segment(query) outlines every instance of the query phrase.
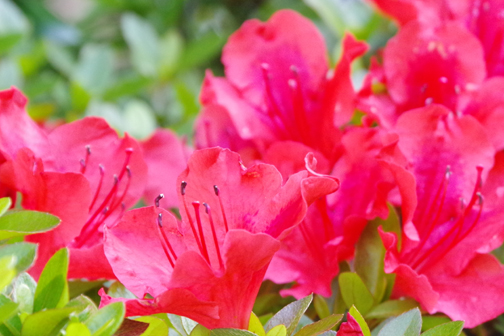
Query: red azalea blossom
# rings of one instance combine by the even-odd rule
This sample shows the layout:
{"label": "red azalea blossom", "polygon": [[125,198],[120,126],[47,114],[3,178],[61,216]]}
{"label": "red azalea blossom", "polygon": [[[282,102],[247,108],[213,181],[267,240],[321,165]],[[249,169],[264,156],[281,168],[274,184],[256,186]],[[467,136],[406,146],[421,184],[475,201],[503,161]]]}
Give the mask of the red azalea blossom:
{"label": "red azalea blossom", "polygon": [[336,160],[341,132],[338,127],[350,121],[354,111],[355,94],[350,79],[350,67],[353,60],[364,53],[368,47],[350,35],[345,36],[343,43],[343,54],[334,72],[329,70],[326,48],[322,36],[310,21],[290,10],[277,11],[266,23],[255,20],[246,21],[241,28],[231,36],[223,51],[222,61],[225,67],[226,78],[216,78],[208,71],[201,94],[203,111],[196,124],[196,141],[199,148],[218,145],[228,147],[241,153],[246,161],[275,157],[268,151],[271,145],[286,142],[296,152],[304,151],[302,158],[309,152],[317,152],[318,161],[328,160],[332,163]]}
{"label": "red azalea blossom", "polygon": [[349,313],[347,315],[347,321],[342,323],[337,333],[338,336],[364,336],[364,335],[360,326],[354,317]]}
{"label": "red azalea blossom", "polygon": [[327,297],[331,296],[331,284],[334,278],[339,272],[338,262],[352,258],[355,245],[368,220],[378,217],[385,218],[389,215],[386,203],[388,193],[394,186],[394,179],[387,167],[382,166],[376,156],[387,143],[383,133],[376,129],[355,128],[345,134],[342,140],[343,154],[334,167],[332,175],[340,177],[341,185],[339,192],[317,201],[309,210],[303,222],[292,231],[282,242],[282,249],[275,255],[266,277],[277,283],[288,283],[296,281],[296,285],[292,288],[282,291],[283,295],[291,295],[300,298],[313,292]]}
{"label": "red azalea blossom", "polygon": [[6,195],[15,196],[16,191],[21,192],[23,197],[22,204],[24,208],[49,212],[61,218],[61,223],[55,230],[45,233],[29,236],[27,240],[39,243],[37,263],[29,270],[33,275],[39,276],[43,266],[54,252],[60,248],[67,246],[70,250],[69,278],[115,278],[104,256],[101,240],[103,226],[115,223],[120,217],[125,208],[133,206],[142,194],[146,177],[147,168],[142,158],[139,144],[127,135],[123,139],[119,139],[116,132],[103,120],[98,118],[87,118],[57,127],[49,132],[35,124],[25,112],[26,98],[15,88],[0,92],[0,151],[5,160],[0,166],[1,188]]}
{"label": "red azalea blossom", "polygon": [[494,165],[494,150],[487,138],[484,130],[472,116],[457,117],[442,106],[434,105],[429,107],[406,112],[399,118],[396,129],[399,135],[398,148],[405,157],[390,159],[389,164],[397,179],[402,197],[403,234],[400,244],[393,233],[380,232],[387,251],[385,262],[385,272],[396,274],[394,297],[409,296],[418,301],[428,313],[443,312],[454,320],[462,319],[469,328],[476,326],[504,312],[502,296],[504,292],[504,267],[488,252],[500,245],[504,239],[501,222],[504,218],[502,203],[503,167],[504,162],[501,154],[497,155]]}
{"label": "red azalea blossom", "polygon": [[128,212],[117,226],[106,228],[105,252],[119,280],[140,299],[134,300],[109,298],[102,290],[102,305],[114,301],[126,301],[127,315],[147,315],[155,313],[174,313],[189,317],[209,328],[229,327],[246,329],[254,301],[269,263],[280,244],[279,240],[304,217],[308,205],[320,197],[336,190],[339,184],[336,179],[310,174],[307,170],[294,175],[282,186],[281,174],[272,166],[261,163],[245,169],[236,153],[218,148],[195,151],[189,160],[187,169],[177,178],[180,184],[179,197],[182,222],[178,222],[171,214],[158,207],[142,208]]}

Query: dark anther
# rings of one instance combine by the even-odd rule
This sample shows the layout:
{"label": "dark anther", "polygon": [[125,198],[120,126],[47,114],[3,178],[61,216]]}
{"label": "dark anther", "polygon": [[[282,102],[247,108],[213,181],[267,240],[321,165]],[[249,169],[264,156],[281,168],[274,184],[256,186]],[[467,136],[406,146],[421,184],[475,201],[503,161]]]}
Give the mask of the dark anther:
{"label": "dark anther", "polygon": [[101,175],[103,176],[105,171],[105,169],[103,165],[101,164],[99,164],[99,168],[100,174]]}
{"label": "dark anther", "polygon": [[181,194],[184,195],[185,195],[185,190],[187,186],[187,182],[186,181],[182,181],[181,184]]}
{"label": "dark anther", "polygon": [[82,168],[86,168],[86,163],[84,159],[81,159],[80,162],[80,164]]}
{"label": "dark anther", "polygon": [[162,222],[162,213],[159,213],[157,218],[157,222],[158,226],[162,228],[163,227]]}
{"label": "dark anther", "polygon": [[164,198],[164,194],[159,194],[155,199],[155,206],[158,207],[159,207],[159,203],[162,198]]}
{"label": "dark anther", "polygon": [[91,153],[91,146],[90,145],[86,145],[86,151],[89,156]]}
{"label": "dark anther", "polygon": [[214,187],[213,185],[214,191],[217,197],[218,195],[219,197],[219,193],[220,191],[217,185],[214,185]]}
{"label": "dark anther", "polygon": [[132,173],[131,175],[131,170],[129,166],[126,166],[126,170],[128,175],[128,178],[132,178],[131,177]]}
{"label": "dark anther", "polygon": [[114,184],[118,184],[119,180],[118,176],[117,176],[115,173],[113,177],[114,179]]}
{"label": "dark anther", "polygon": [[210,207],[207,203],[203,203],[203,206],[205,207],[205,211],[207,215],[208,213],[209,215]]}

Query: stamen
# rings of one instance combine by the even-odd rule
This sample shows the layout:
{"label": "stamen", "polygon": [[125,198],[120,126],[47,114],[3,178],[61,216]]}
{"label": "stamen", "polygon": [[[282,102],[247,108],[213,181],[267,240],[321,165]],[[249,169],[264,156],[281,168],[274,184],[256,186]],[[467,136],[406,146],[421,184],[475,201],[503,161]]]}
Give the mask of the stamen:
{"label": "stamen", "polygon": [[86,170],[89,158],[91,154],[91,149],[90,145],[85,145],[86,153],[85,159],[81,159],[80,162],[80,170],[81,174],[84,174]]}
{"label": "stamen", "polygon": [[215,185],[213,186],[215,195],[218,197],[220,207],[225,227],[226,233],[229,231],[228,226],[227,220],[222,202],[222,201],[219,195],[220,193],[220,191],[217,185]]}
{"label": "stamen", "polygon": [[220,268],[222,269],[224,268],[219,245],[217,238],[216,232],[211,214],[211,210],[209,205],[207,203],[203,203],[203,205],[207,214],[208,215],[210,224],[212,231],[213,238],[215,246],[219,261]]}
{"label": "stamen", "polygon": [[174,261],[173,261],[171,256],[170,255],[170,251],[172,252],[176,261],[176,256],[171,246],[167,237],[164,232],[162,222],[162,213],[159,213],[157,219],[157,225],[156,225],[158,232],[159,239],[165,254],[173,269],[174,267]]}
{"label": "stamen", "polygon": [[203,231],[203,229],[199,211],[200,204],[197,200],[191,203],[193,205],[196,217],[196,221],[198,225],[199,237],[200,235],[201,243],[203,248],[201,252],[209,264],[210,264],[210,260]]}
{"label": "stamen", "polygon": [[155,206],[158,207],[159,207],[159,204],[160,200],[164,198],[164,194],[159,194],[155,199]]}
{"label": "stamen", "polygon": [[183,202],[184,210],[188,219],[192,233],[195,239],[197,244],[200,251],[201,252],[203,251],[201,242],[196,232],[196,231],[192,218],[188,209],[185,197],[186,188],[187,186],[187,182],[182,180],[181,185],[181,193],[183,200]]}
{"label": "stamen", "polygon": [[186,181],[182,181],[181,184],[181,195],[185,195],[185,191],[187,186],[187,182]]}

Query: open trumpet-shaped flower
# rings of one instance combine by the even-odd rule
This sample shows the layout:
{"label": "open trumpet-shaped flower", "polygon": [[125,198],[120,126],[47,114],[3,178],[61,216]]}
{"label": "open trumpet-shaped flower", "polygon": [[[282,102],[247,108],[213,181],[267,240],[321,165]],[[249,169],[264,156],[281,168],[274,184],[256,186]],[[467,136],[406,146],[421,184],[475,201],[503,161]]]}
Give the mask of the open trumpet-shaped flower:
{"label": "open trumpet-shaped flower", "polygon": [[318,198],[336,190],[339,184],[336,179],[314,175],[306,171],[294,175],[282,186],[282,177],[272,165],[260,164],[245,169],[236,153],[218,148],[195,151],[189,160],[187,169],[178,178],[180,184],[179,197],[182,219],[180,223],[169,213],[155,206],[129,211],[118,225],[105,230],[105,252],[119,280],[140,299],[135,300],[113,299],[102,292],[102,305],[115,300],[126,301],[127,315],[145,315],[162,312],[180,314],[193,319],[209,328],[229,327],[247,328],[252,306],[269,263],[280,244],[279,240],[304,217],[308,205]]}
{"label": "open trumpet-shaped flower", "polygon": [[37,276],[45,263],[56,250],[65,246],[70,248],[69,278],[115,278],[105,258],[101,241],[103,226],[115,223],[120,217],[125,209],[133,205],[142,196],[147,170],[138,143],[127,135],[123,139],[119,139],[116,132],[101,118],[87,118],[58,127],[49,132],[41,128],[30,119],[25,110],[26,99],[16,88],[0,92],[0,148],[4,161],[0,168],[1,182],[6,193],[13,195],[18,191],[23,195],[22,206],[28,209],[46,211],[59,216],[62,222],[56,229],[51,232],[29,236],[29,240],[39,243],[38,258],[31,272]]}
{"label": "open trumpet-shaped flower", "polygon": [[402,159],[389,161],[390,167],[396,176],[402,197],[403,232],[401,243],[393,233],[380,232],[387,251],[385,262],[385,272],[397,274],[393,295],[415,297],[429,313],[442,312],[454,319],[463,319],[467,327],[473,327],[504,312],[503,296],[504,290],[504,267],[488,252],[500,245],[503,240],[504,203],[501,190],[504,184],[502,155],[498,154],[494,163],[494,150],[487,138],[484,130],[472,116],[457,117],[443,106],[435,105],[407,112],[398,119],[397,129],[399,136],[398,147],[404,156]]}
{"label": "open trumpet-shaped flower", "polygon": [[256,159],[263,159],[272,144],[282,142],[279,146],[288,146],[292,152],[304,152],[299,161],[309,152],[315,152],[318,159],[323,158],[333,163],[336,159],[341,132],[339,127],[349,122],[355,110],[355,95],[350,78],[351,62],[366,51],[367,46],[350,35],[344,37],[342,58],[334,70],[329,70],[326,47],[321,34],[309,20],[290,10],[277,11],[266,23],[255,20],[246,21],[241,28],[231,36],[223,51],[222,59],[225,69],[226,78],[217,78],[208,71],[201,93],[203,111],[196,124],[196,145],[201,148],[219,145],[240,152],[246,162]]}

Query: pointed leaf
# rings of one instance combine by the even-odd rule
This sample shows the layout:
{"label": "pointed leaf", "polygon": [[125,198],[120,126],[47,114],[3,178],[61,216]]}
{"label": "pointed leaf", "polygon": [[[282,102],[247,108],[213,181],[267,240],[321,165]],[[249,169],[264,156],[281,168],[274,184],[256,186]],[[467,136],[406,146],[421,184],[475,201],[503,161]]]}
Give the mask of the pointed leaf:
{"label": "pointed leaf", "polygon": [[34,260],[37,246],[34,244],[22,242],[17,242],[19,243],[10,244],[0,247],[0,258],[8,256],[15,256],[16,260],[14,266],[17,275],[18,274],[28,269],[32,264]]}
{"label": "pointed leaf", "polygon": [[295,334],[295,336],[316,336],[321,334],[329,330],[338,324],[343,317],[343,315],[339,314],[334,314],[325,318],[313,323],[303,327],[300,331]]}
{"label": "pointed leaf", "polygon": [[420,311],[417,307],[393,319],[389,322],[382,328],[378,334],[378,336],[417,336],[420,334],[422,322]]}
{"label": "pointed leaf", "polygon": [[316,294],[314,297],[314,305],[315,311],[316,311],[319,318],[322,319],[330,315],[330,311],[327,302],[323,296]]}
{"label": "pointed leaf", "polygon": [[[224,328],[217,328],[219,329],[214,329],[210,331],[209,336],[256,336],[255,334],[249,331],[245,330],[238,329]],[[202,335],[197,335],[200,336],[204,336]]]}
{"label": "pointed leaf", "polygon": [[364,336],[371,336],[371,333],[369,327],[366,322],[362,315],[360,313],[355,307],[356,306],[352,306],[349,311],[349,314],[356,320],[359,325]]}
{"label": "pointed leaf", "polygon": [[4,323],[4,322],[10,318],[15,314],[16,314],[18,308],[18,304],[12,301],[5,296],[4,295],[0,295],[0,324]]}
{"label": "pointed leaf", "polygon": [[309,295],[309,296],[291,303],[283,308],[269,320],[265,327],[265,330],[267,333],[274,327],[281,324],[286,326],[287,332],[287,336],[290,336],[294,331],[301,318],[307,309],[313,299],[313,295]]}
{"label": "pointed leaf", "polygon": [[3,197],[5,198],[0,198],[0,216],[3,216],[7,210],[11,207],[12,203],[11,199],[8,197]]}
{"label": "pointed leaf", "polygon": [[364,315],[371,309],[374,303],[373,297],[360,277],[355,273],[349,272],[345,272],[340,274],[338,279],[342,296],[348,308],[355,305],[358,310]]}
{"label": "pointed leaf", "polygon": [[370,319],[372,318],[381,319],[399,315],[416,307],[418,307],[418,303],[416,301],[409,299],[404,300],[392,300],[386,301],[374,307],[367,313],[366,317]]}
{"label": "pointed leaf", "polygon": [[266,336],[266,333],[262,324],[258,317],[252,312],[250,317],[248,330],[254,333],[259,336]]}
{"label": "pointed leaf", "polygon": [[190,334],[190,336],[209,336],[210,332],[210,330],[202,325],[200,324],[199,324],[194,327]]}
{"label": "pointed leaf", "polygon": [[89,319],[85,321],[85,324],[88,328],[93,336],[108,336],[113,334],[120,326],[124,317],[125,313],[125,308],[123,302],[114,302],[98,310],[98,311],[91,315]]}
{"label": "pointed leaf", "polygon": [[168,327],[164,321],[158,318],[151,316],[142,316],[144,317],[137,318],[134,320],[142,322],[150,324],[149,325],[147,329],[142,335],[143,336],[151,336],[164,335],[168,335],[169,332]]}
{"label": "pointed leaf", "polygon": [[455,321],[443,324],[442,324],[435,327],[426,331],[426,332],[422,333],[421,336],[458,336],[461,332],[463,328],[464,322],[462,321]]}
{"label": "pointed leaf", "polygon": [[16,266],[17,259],[16,257],[12,255],[7,255],[9,256],[4,256],[0,258],[0,271],[2,275],[2,277],[0,277],[0,291],[2,291],[5,287],[9,285],[16,275],[15,264]]}
{"label": "pointed leaf", "polygon": [[63,328],[69,319],[69,315],[75,311],[75,308],[71,307],[69,308],[51,309],[38,312],[28,316],[24,322],[22,327],[21,336],[48,336],[56,334]]}
{"label": "pointed leaf", "polygon": [[91,334],[88,328],[82,323],[70,323],[67,328],[65,332],[65,336],[91,336]]}
{"label": "pointed leaf", "polygon": [[68,285],[66,280],[68,269],[68,250],[64,248],[56,252],[47,263],[40,276],[38,284],[35,293],[33,311],[37,312],[43,309],[61,308],[61,307],[65,306],[69,299]]}
{"label": "pointed leaf", "polygon": [[11,211],[0,217],[0,240],[8,239],[14,237],[49,231],[55,227],[60,223],[60,219],[48,213],[32,211]]}

